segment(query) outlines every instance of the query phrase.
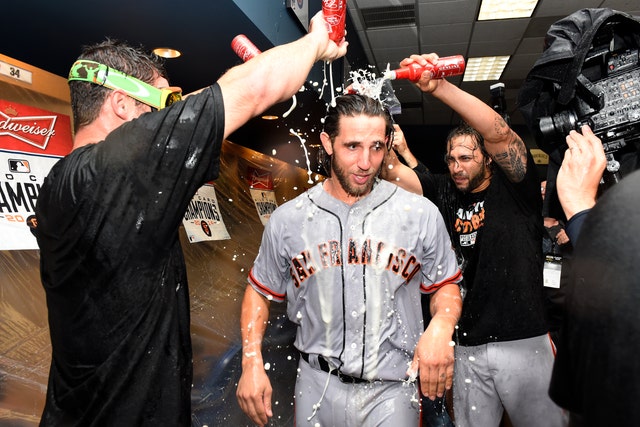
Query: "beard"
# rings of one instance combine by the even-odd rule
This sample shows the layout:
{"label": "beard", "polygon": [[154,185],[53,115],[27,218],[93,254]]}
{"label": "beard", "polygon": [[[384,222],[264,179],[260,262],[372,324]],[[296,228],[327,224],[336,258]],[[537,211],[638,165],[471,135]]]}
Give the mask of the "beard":
{"label": "beard", "polygon": [[332,174],[339,182],[342,188],[349,196],[356,197],[360,197],[369,193],[372,189],[383,165],[381,165],[376,172],[369,177],[366,182],[360,185],[355,185],[350,182],[348,176],[349,174],[339,165],[335,159],[335,156],[331,156],[331,168]]}
{"label": "beard", "polygon": [[[467,185],[463,186],[456,185],[458,190],[465,194],[473,191],[485,181],[486,166],[484,162],[482,162],[480,168],[477,173],[468,177],[469,179]],[[456,176],[460,176],[460,174],[456,175],[453,175],[452,178]]]}

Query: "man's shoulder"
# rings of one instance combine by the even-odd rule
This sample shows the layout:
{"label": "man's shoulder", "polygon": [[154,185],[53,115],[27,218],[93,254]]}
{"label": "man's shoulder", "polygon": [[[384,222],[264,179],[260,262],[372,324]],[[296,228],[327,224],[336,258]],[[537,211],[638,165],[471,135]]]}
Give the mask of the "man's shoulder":
{"label": "man's shoulder", "polygon": [[48,174],[45,181],[50,183],[58,179],[63,179],[68,182],[75,175],[81,170],[83,171],[82,177],[86,178],[90,176],[90,169],[86,169],[85,166],[93,162],[94,156],[94,146],[97,144],[89,144],[76,149],[60,159],[53,165]]}
{"label": "man's shoulder", "polygon": [[423,188],[423,194],[427,189],[431,189],[434,191],[438,191],[449,190],[453,188],[453,182],[451,178],[449,173],[440,173],[427,170],[428,171],[420,172],[416,171],[416,175],[417,175],[420,181]]}
{"label": "man's shoulder", "polygon": [[429,198],[406,190],[396,185],[396,184],[385,181],[385,186],[388,186],[387,190],[389,194],[388,198],[392,207],[403,210],[408,209],[420,209],[416,212],[424,211],[437,210],[436,206]]}
{"label": "man's shoulder", "polygon": [[317,188],[322,184],[319,184],[309,189],[308,189],[302,193],[278,206],[274,211],[271,216],[271,220],[274,216],[277,217],[284,215],[290,216],[294,212],[301,211],[302,207],[310,205],[312,202],[312,198],[314,194],[318,194]]}
{"label": "man's shoulder", "polygon": [[511,189],[510,192],[513,196],[517,195],[521,198],[529,200],[540,200],[540,206],[542,203],[542,199],[540,191],[540,179],[535,165],[531,160],[527,165],[527,170],[522,180],[515,182],[510,181],[506,174],[500,169],[494,174],[491,180],[491,186],[496,187],[506,187]]}

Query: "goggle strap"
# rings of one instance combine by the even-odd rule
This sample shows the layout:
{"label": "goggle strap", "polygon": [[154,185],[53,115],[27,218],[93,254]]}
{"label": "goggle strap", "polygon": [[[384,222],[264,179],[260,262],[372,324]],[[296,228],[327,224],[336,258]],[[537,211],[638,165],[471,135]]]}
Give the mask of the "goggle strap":
{"label": "goggle strap", "polygon": [[[154,108],[161,109],[181,98],[180,89],[176,88],[166,89],[168,88],[159,89],[140,80],[124,73],[97,62],[86,60],[78,60],[72,65],[69,75],[68,80],[84,81],[97,84],[113,90],[121,90],[129,96]],[[172,94],[177,94],[171,97],[169,104],[166,104],[167,100]]]}

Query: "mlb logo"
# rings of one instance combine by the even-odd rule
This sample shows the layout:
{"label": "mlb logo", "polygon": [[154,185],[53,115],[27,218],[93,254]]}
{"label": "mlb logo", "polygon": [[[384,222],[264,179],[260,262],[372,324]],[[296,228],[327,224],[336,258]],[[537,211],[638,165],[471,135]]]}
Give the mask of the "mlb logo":
{"label": "mlb logo", "polygon": [[30,173],[31,171],[29,161],[24,159],[10,159],[8,160],[9,164],[9,171],[15,173]]}

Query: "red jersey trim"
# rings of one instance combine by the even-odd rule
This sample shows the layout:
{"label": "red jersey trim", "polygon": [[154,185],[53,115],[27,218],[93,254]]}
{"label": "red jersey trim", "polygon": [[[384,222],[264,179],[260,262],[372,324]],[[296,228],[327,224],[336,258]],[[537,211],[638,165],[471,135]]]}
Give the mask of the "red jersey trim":
{"label": "red jersey trim", "polygon": [[461,280],[462,276],[462,272],[459,268],[456,273],[448,278],[440,282],[427,286],[423,282],[421,285],[421,291],[425,293],[431,293],[446,285],[451,284],[457,284]]}
{"label": "red jersey trim", "polygon": [[286,294],[280,294],[273,291],[269,288],[261,283],[261,282],[257,280],[253,273],[253,267],[249,273],[248,279],[250,284],[260,293],[269,299],[274,300],[278,302],[284,302]]}

